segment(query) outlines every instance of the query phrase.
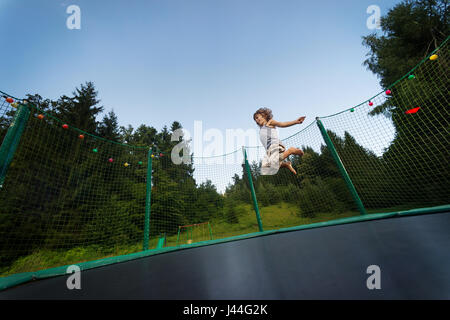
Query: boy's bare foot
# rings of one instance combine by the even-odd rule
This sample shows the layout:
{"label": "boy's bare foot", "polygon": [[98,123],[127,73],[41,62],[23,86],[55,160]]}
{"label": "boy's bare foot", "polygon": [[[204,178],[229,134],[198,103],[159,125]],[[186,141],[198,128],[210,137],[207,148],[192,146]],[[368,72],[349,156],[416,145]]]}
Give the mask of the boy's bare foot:
{"label": "boy's bare foot", "polygon": [[296,170],[293,167],[291,163],[292,162],[283,162],[282,165],[282,167],[286,167],[287,168],[295,175],[297,174]]}

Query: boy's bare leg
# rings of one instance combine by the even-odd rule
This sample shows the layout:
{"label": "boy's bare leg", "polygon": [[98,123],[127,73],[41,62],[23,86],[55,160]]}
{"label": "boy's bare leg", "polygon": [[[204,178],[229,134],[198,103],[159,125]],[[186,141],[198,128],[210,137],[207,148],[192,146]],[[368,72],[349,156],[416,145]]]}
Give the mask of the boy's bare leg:
{"label": "boy's bare leg", "polygon": [[282,162],[280,167],[284,167],[289,169],[292,173],[296,175],[297,173],[293,167],[292,166],[291,162],[283,162],[285,161]]}
{"label": "boy's bare leg", "polygon": [[289,156],[293,154],[301,156],[305,155],[303,154],[305,153],[301,150],[294,147],[292,147],[290,148],[284,152],[282,156],[283,156],[283,160],[287,158]]}

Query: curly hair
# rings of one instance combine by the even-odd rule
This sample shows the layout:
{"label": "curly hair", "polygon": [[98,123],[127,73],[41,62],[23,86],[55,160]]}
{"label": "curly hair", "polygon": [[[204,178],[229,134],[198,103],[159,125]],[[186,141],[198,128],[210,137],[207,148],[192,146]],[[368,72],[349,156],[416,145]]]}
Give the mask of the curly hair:
{"label": "curly hair", "polygon": [[257,115],[260,114],[268,121],[272,119],[273,117],[272,110],[268,108],[264,107],[261,107],[254,113],[253,118],[255,121]]}

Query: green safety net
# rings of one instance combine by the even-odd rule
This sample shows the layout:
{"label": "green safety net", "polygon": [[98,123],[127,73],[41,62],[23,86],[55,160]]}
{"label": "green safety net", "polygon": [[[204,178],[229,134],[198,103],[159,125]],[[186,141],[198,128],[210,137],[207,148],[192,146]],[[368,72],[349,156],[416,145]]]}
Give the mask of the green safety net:
{"label": "green safety net", "polygon": [[[3,95],[0,99],[0,129],[1,127],[0,134],[0,141],[3,141],[7,131],[6,129],[10,127],[16,109],[8,102],[5,100],[9,97]],[[13,102],[14,104],[14,99]]]}
{"label": "green safety net", "polygon": [[[286,218],[282,223],[264,223],[264,227],[273,228],[284,227],[286,223],[293,225],[304,222],[301,217],[322,221],[332,218],[354,216],[367,213],[388,212],[444,205],[449,203],[450,187],[450,172],[449,168],[450,146],[449,123],[450,123],[448,61],[449,51],[447,41],[429,57],[389,88],[358,106],[349,108],[337,114],[319,118],[316,122],[294,135],[282,141],[286,148],[300,148],[306,154],[301,158],[295,155],[288,158],[299,175],[295,176],[284,168],[275,176],[259,176],[257,170],[253,170],[257,197],[260,206],[267,207],[267,215],[277,211]],[[359,198],[354,198],[331,154],[330,146],[325,142],[318,126],[319,122],[323,125]],[[253,149],[256,168],[260,167],[265,151],[261,146]],[[365,207],[361,211],[357,205],[358,200]]]}
{"label": "green safety net", "polygon": [[[369,213],[380,213],[447,205],[450,192],[449,153],[449,113],[448,44],[444,43],[435,53],[438,59],[425,59],[413,70],[385,91],[355,107],[349,108],[335,115],[320,118],[292,136],[281,141],[286,147],[303,149],[304,157],[293,155],[289,159],[297,175],[282,167],[276,175],[263,176],[260,170],[265,151],[262,146],[251,146],[217,157],[198,157],[190,151],[188,159],[179,165],[170,152],[180,141],[157,145],[131,145],[110,141],[81,130],[63,122],[52,112],[32,103],[12,107],[7,95],[0,98],[0,136],[3,150],[11,150],[14,140],[17,145],[6,172],[0,195],[0,273],[4,276],[156,249],[211,242],[260,232],[360,216]],[[30,110],[21,135],[10,142],[6,137],[19,110]]]}
{"label": "green safety net", "polygon": [[[250,202],[251,196],[248,189],[243,189],[243,198],[238,201],[233,201],[227,188],[239,181],[243,181],[244,172],[242,151],[241,150],[223,156],[204,158],[192,157],[185,163],[175,165],[171,154],[165,155],[154,161],[154,171],[152,179],[152,197],[150,227],[151,233],[158,234],[166,234],[166,246],[177,245],[180,229],[182,234],[187,231],[183,226],[194,225],[200,225],[195,229],[200,230],[200,226],[210,225],[215,239],[228,237],[250,233],[258,231],[257,222]],[[210,234],[203,232],[201,237],[193,238],[196,242],[210,239]]]}
{"label": "green safety net", "polygon": [[368,211],[389,210],[389,208],[408,209],[435,206],[449,203],[450,187],[450,172],[449,168],[450,150],[450,111],[449,107],[450,97],[449,91],[450,83],[448,70],[449,54],[448,42],[446,42],[438,50],[384,92],[356,107],[338,114],[320,119],[325,127],[336,134],[334,144],[345,167],[364,205]]}
{"label": "green safety net", "polygon": [[30,115],[7,173],[0,195],[0,233],[1,237],[0,252],[2,271],[6,273],[32,271],[67,263],[73,263],[103,257],[142,250],[142,244],[145,213],[147,166],[148,147],[134,147],[111,142],[91,135],[62,122],[50,113],[46,113],[29,103]]}
{"label": "green safety net", "polygon": [[264,224],[264,229],[276,229],[358,215],[360,214],[345,183],[316,122],[314,122],[296,134],[281,141],[286,150],[293,148],[303,150],[304,156],[292,155],[285,160],[290,162],[297,175],[293,174],[288,168],[282,168],[274,175],[261,175],[261,163],[267,152],[263,147],[247,148],[249,159],[251,163],[254,185]]}

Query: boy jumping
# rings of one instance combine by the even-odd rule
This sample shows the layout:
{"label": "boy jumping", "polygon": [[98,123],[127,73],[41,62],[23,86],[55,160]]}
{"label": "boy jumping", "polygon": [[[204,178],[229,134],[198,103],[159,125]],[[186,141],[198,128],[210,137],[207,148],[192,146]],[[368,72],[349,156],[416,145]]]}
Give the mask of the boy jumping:
{"label": "boy jumping", "polygon": [[297,174],[290,161],[284,161],[287,157],[293,154],[303,156],[303,151],[297,148],[292,147],[287,150],[281,143],[278,137],[278,133],[276,127],[284,128],[303,123],[305,116],[301,117],[293,121],[285,122],[278,122],[273,119],[272,111],[268,108],[260,108],[254,114],[253,118],[260,128],[260,139],[266,150],[266,155],[262,162],[261,175],[273,175],[277,173],[280,167],[288,168],[293,174]]}

